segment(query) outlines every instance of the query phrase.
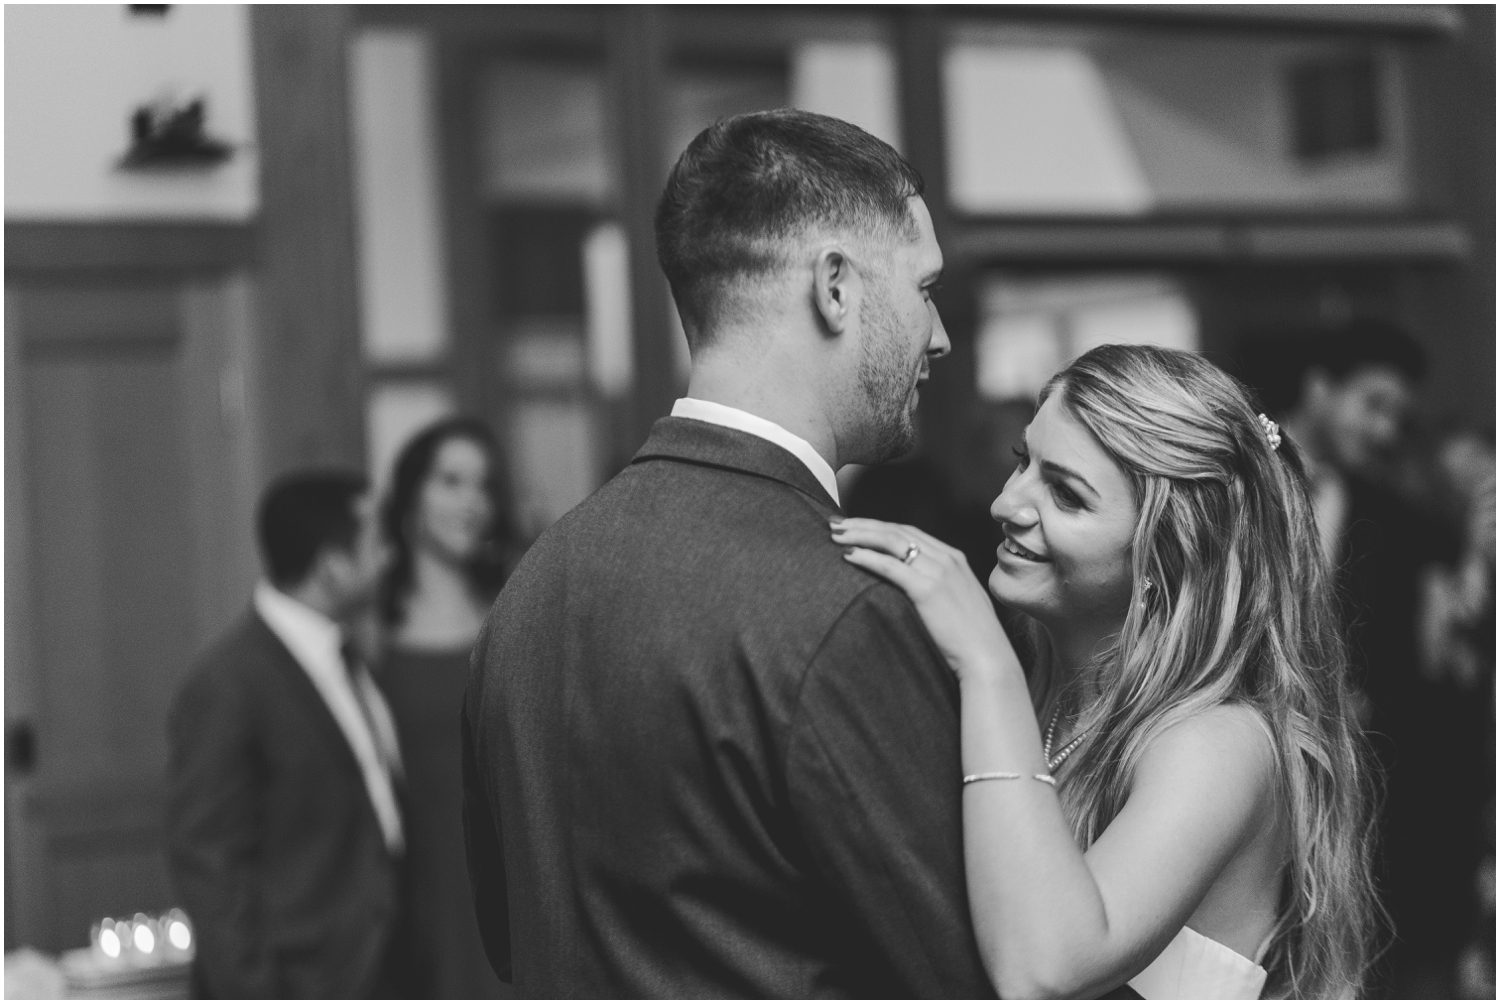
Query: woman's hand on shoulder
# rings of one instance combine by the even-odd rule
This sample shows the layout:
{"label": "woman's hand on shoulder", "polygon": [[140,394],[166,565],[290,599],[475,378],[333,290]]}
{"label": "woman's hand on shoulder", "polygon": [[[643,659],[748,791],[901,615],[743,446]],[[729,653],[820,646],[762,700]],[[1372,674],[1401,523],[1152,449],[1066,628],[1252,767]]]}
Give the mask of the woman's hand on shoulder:
{"label": "woman's hand on shoulder", "polygon": [[832,524],[833,540],[845,549],[845,560],[890,581],[908,595],[949,665],[960,678],[987,672],[1019,669],[1019,661],[995,614],[986,588],[976,579],[963,553],[915,527],[870,519],[848,518]]}

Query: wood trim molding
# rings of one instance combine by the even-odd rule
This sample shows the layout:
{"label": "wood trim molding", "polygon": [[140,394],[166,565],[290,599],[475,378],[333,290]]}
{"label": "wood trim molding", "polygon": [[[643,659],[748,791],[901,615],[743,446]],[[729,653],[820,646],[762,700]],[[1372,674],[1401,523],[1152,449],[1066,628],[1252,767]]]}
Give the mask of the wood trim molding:
{"label": "wood trim molding", "polygon": [[1218,264],[1319,263],[1375,263],[1462,264],[1473,256],[1473,243],[1463,227],[1449,220],[1285,221],[1264,222],[1050,221],[969,223],[956,227],[949,251],[956,258],[975,267],[999,265]]}
{"label": "wood trim molding", "polygon": [[353,18],[351,8],[334,5],[253,5],[250,16],[260,151],[261,212],[258,236],[260,414],[265,416],[265,475],[272,477],[297,467],[332,464],[364,466],[363,373],[360,347],[346,61]]}
{"label": "wood trim molding", "polygon": [[665,16],[659,7],[646,5],[613,7],[609,13],[608,71],[620,108],[623,198],[620,217],[627,231],[629,250],[635,373],[630,421],[618,431],[612,445],[612,468],[623,467],[648,436],[655,420],[669,413],[678,390],[667,290],[656,260],[653,217],[668,170],[662,150],[661,132],[666,100],[664,74],[666,62]]}
{"label": "wood trim molding", "polygon": [[139,221],[69,222],[7,220],[4,227],[6,276],[23,278],[90,273],[130,273],[215,274],[253,265],[256,257],[256,225],[250,222],[143,222]]}

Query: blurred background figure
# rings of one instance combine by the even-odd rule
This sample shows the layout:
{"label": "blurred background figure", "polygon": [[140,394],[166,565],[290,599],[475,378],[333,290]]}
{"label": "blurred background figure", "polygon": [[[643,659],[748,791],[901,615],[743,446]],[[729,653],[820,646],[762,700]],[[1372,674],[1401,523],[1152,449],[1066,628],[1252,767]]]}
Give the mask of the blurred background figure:
{"label": "blurred background figure", "polygon": [[1431,510],[1451,524],[1461,543],[1454,560],[1428,565],[1420,580],[1418,631],[1419,665],[1426,684],[1447,693],[1458,714],[1447,724],[1459,738],[1448,748],[1471,759],[1462,785],[1447,785],[1447,793],[1454,799],[1459,837],[1450,888],[1434,890],[1443,907],[1457,911],[1467,933],[1458,956],[1456,993],[1463,998],[1494,998],[1494,918],[1495,896],[1494,791],[1496,471],[1493,430],[1484,435],[1457,423],[1432,438],[1423,452]]}
{"label": "blurred background figure", "polygon": [[517,554],[507,514],[502,470],[492,433],[478,420],[457,416],[421,430],[398,454],[380,521],[394,556],[380,588],[380,616],[386,639],[379,677],[393,712],[405,761],[408,795],[408,854],[412,878],[414,930],[431,962],[430,981],[420,995],[439,998],[509,997],[508,988],[493,975],[479,938],[465,856],[461,817],[460,745],[458,723],[473,644],[492,601]]}
{"label": "blurred background figure", "polygon": [[[1450,628],[1456,609],[1445,601],[1481,602],[1488,585],[1482,565],[1464,559],[1460,542],[1472,520],[1482,539],[1482,504],[1483,462],[1460,449],[1451,460],[1463,469],[1456,482],[1440,459],[1443,451],[1428,452],[1418,476],[1401,476],[1412,453],[1412,410],[1428,365],[1424,351],[1407,333],[1391,323],[1356,318],[1339,325],[1264,338],[1241,358],[1242,369],[1308,456],[1313,500],[1325,554],[1334,567],[1365,707],[1364,722],[1384,769],[1386,788],[1380,837],[1384,895],[1396,933],[1381,987],[1394,996],[1452,996],[1458,990],[1459,955],[1476,921],[1475,877],[1481,858],[1480,806],[1473,793],[1488,784],[1494,716],[1435,668],[1453,663],[1457,639]],[[1474,568],[1462,590],[1456,584],[1462,567]],[[1457,498],[1450,485],[1466,485]]]}
{"label": "blurred background figure", "polygon": [[1419,657],[1423,676],[1431,681],[1450,680],[1456,687],[1475,694],[1490,683],[1493,669],[1496,468],[1493,441],[1461,426],[1437,435],[1426,453],[1432,507],[1456,532],[1461,543],[1453,561],[1429,565],[1420,580]]}
{"label": "blurred background figure", "polygon": [[410,996],[422,983],[423,961],[412,940],[406,828],[401,807],[402,761],[389,711],[344,628],[372,603],[386,557],[364,477],[336,471],[289,475],[270,486],[260,508],[259,531],[268,579],[256,587],[250,612],[210,649],[184,681],[171,709],[167,817],[168,855],[175,889],[196,925],[195,991],[202,996],[238,998]]}

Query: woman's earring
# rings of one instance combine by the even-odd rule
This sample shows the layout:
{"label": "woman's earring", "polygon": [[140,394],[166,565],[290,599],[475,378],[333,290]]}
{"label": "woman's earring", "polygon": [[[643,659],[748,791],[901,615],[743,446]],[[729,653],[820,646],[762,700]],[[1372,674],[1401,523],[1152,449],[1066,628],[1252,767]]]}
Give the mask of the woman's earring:
{"label": "woman's earring", "polygon": [[1148,604],[1149,595],[1154,588],[1154,581],[1149,577],[1145,577],[1143,585],[1142,594],[1140,602],[1140,606],[1143,611],[1149,609],[1149,602]]}

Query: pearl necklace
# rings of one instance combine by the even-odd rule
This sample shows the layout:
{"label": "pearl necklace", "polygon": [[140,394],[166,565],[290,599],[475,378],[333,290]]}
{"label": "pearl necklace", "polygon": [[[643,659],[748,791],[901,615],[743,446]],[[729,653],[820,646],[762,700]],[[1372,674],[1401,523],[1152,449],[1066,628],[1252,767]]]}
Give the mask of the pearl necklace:
{"label": "pearl necklace", "polygon": [[1053,743],[1060,712],[1059,707],[1054,713],[1045,731],[1044,738],[1044,757],[1049,773],[1054,771],[1075,751],[1086,737],[1086,732],[1079,733],[1053,756]]}

